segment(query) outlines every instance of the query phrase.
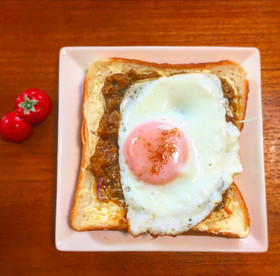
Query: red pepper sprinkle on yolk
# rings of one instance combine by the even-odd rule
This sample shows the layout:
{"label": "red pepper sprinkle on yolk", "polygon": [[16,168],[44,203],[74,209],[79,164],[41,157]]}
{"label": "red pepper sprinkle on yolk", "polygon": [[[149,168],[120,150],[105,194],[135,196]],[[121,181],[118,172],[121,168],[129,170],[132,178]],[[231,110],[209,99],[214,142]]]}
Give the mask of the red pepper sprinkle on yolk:
{"label": "red pepper sprinkle on yolk", "polygon": [[188,153],[187,143],[183,133],[179,129],[164,122],[153,121],[153,122],[144,123],[135,128],[127,137],[124,144],[124,156],[129,168],[136,177],[144,182],[156,185],[160,185],[169,183],[177,177],[180,169],[185,163],[187,161]]}

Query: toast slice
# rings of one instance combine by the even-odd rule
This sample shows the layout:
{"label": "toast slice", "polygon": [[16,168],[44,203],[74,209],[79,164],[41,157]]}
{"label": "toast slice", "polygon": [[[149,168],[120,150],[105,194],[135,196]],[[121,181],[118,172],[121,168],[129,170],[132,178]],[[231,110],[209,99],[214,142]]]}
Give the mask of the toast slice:
{"label": "toast slice", "polygon": [[[97,132],[100,121],[104,113],[105,105],[102,95],[102,88],[107,78],[114,74],[121,74],[131,70],[147,78],[153,78],[163,76],[170,76],[175,74],[190,73],[197,73],[201,72],[214,74],[220,78],[225,97],[229,100],[229,108],[232,114],[227,119],[233,122],[241,132],[243,126],[243,122],[245,115],[248,92],[248,83],[244,69],[239,65],[230,61],[222,61],[214,63],[188,64],[177,65],[149,63],[137,60],[132,60],[117,58],[111,58],[109,59],[99,60],[91,64],[84,81],[83,116],[81,135],[82,137],[82,157],[78,181],[71,214],[70,223],[73,229],[78,231],[99,230],[127,230],[126,209],[125,204],[119,204],[114,201],[100,201],[96,190],[97,184],[94,176],[88,168],[91,163],[91,157],[94,153],[99,137]],[[236,185],[232,184],[231,186],[223,197],[223,202],[229,202],[221,208],[213,211],[208,218],[191,229],[187,234],[205,234],[229,237],[243,238],[248,235],[250,222],[246,205]]]}

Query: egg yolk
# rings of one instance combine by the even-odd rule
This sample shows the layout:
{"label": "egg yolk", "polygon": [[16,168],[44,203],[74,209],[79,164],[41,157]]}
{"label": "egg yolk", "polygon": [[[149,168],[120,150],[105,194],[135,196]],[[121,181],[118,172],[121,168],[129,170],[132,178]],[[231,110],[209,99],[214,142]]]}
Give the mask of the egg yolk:
{"label": "egg yolk", "polygon": [[188,152],[187,142],[182,132],[177,128],[170,125],[165,122],[154,121],[142,124],[133,129],[124,141],[124,157],[129,168],[136,177],[140,180],[147,183],[157,185],[161,185],[169,183],[177,177],[180,169],[187,160]]}

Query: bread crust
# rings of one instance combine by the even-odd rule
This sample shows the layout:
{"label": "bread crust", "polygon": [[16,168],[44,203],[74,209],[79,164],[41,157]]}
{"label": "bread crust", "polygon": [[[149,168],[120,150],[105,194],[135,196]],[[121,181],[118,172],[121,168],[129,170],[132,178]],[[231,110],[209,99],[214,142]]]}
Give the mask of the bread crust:
{"label": "bread crust", "polygon": [[[137,71],[145,71],[154,70],[163,76],[181,73],[186,73],[208,71],[219,76],[222,75],[223,68],[231,68],[242,80],[242,93],[239,97],[238,114],[237,118],[238,122],[237,127],[242,131],[244,120],[249,89],[248,83],[244,69],[237,63],[227,60],[212,63],[186,64],[170,64],[164,63],[160,64],[147,62],[133,59],[126,59],[114,57],[109,59],[97,61],[91,65],[86,75],[84,82],[84,87],[83,108],[81,134],[82,142],[82,155],[80,169],[70,217],[70,224],[73,229],[77,231],[102,230],[114,230],[127,231],[126,208],[113,203],[100,202],[97,198],[96,191],[92,188],[96,185],[93,175],[86,169],[89,164],[90,157],[94,152],[96,143],[98,138],[91,128],[93,125],[92,121],[94,121],[94,126],[97,127],[104,112],[101,95],[100,97],[103,82],[106,77],[114,73],[124,72],[131,68]],[[186,234],[223,236],[225,237],[238,238],[246,236],[241,233],[234,233],[227,231],[218,231],[214,228],[202,229],[195,227]],[[244,216],[244,228],[248,229],[250,224],[247,208],[243,198],[236,185],[232,183],[231,187]],[[92,114],[88,109],[89,101],[96,110],[96,114]],[[100,213],[100,217],[95,218],[95,215]],[[90,216],[86,210],[89,210]]]}
{"label": "bread crust", "polygon": [[[230,187],[227,192],[226,201],[230,198],[234,197],[234,203],[238,206],[230,205],[229,207],[233,213],[231,214],[227,214],[227,211],[223,209],[213,211],[208,218],[194,227],[188,232],[186,234],[204,235],[221,236],[229,238],[244,238],[248,236],[250,225],[250,221],[249,217],[248,210],[243,197],[240,191],[234,182]],[[240,233],[238,234],[228,227],[227,222],[234,219],[232,218],[235,216],[237,222],[234,224],[238,224],[241,229]],[[219,217],[219,222],[223,227],[220,226],[213,223],[216,217]],[[237,219],[240,219],[239,223],[238,223]]]}

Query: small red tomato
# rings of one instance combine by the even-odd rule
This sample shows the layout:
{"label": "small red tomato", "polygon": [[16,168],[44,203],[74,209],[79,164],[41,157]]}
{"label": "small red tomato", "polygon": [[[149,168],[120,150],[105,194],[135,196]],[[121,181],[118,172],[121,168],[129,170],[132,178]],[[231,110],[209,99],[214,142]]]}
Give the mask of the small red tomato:
{"label": "small red tomato", "polygon": [[0,122],[0,134],[7,140],[17,142],[21,141],[28,137],[31,132],[32,127],[29,123],[25,121],[20,117],[19,118],[18,114],[14,111],[5,115]]}
{"label": "small red tomato", "polygon": [[15,103],[16,107],[16,111],[20,117],[31,124],[35,124],[40,122],[44,120],[46,118],[50,112],[52,107],[52,102],[50,98],[46,93],[41,90],[37,89],[28,89],[22,93],[18,96]]}

